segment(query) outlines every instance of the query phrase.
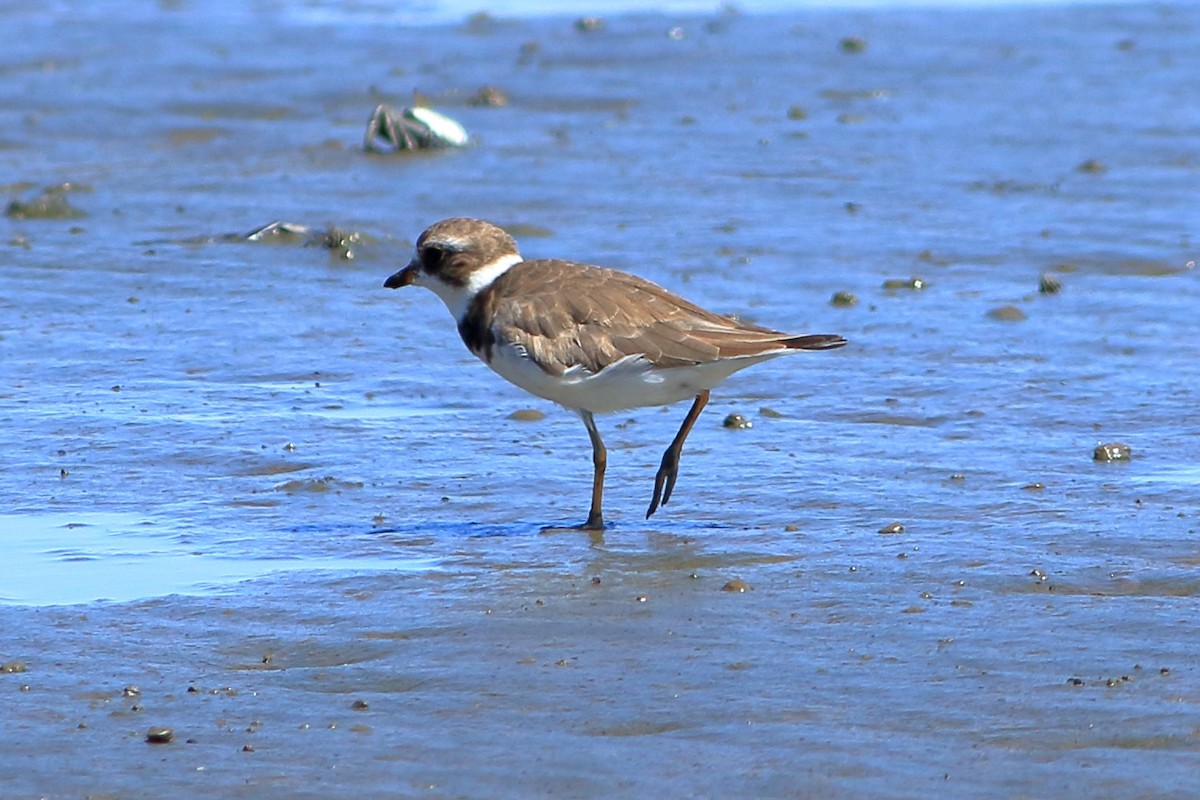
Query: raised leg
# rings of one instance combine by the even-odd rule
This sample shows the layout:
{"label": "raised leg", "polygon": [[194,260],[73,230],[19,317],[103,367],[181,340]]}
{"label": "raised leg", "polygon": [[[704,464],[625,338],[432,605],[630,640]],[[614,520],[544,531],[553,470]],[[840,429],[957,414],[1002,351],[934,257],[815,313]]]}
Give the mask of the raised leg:
{"label": "raised leg", "polygon": [[673,441],[664,453],[656,478],[653,496],[646,515],[647,520],[657,510],[660,504],[665,505],[669,500],[677,478],[679,463],[683,445],[695,422],[709,399],[709,391],[705,390],[698,395]]}
{"label": "raised leg", "polygon": [[581,409],[580,414],[587,429],[593,450],[594,477],[590,510],[587,520],[581,527],[585,530],[604,530],[604,525],[601,506],[602,502],[603,488],[607,457],[605,446],[596,427],[592,413]]}

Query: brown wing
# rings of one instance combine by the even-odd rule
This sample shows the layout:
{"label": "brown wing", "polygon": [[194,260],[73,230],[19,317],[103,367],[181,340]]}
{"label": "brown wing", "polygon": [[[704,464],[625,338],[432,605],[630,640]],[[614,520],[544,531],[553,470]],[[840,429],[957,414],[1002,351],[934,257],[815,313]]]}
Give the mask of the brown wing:
{"label": "brown wing", "polygon": [[549,373],[557,375],[576,365],[594,373],[627,356],[640,353],[659,367],[678,367],[713,361],[719,358],[758,355],[786,349],[819,349],[844,345],[840,337],[792,335],[741,322],[710,312],[648,281],[630,274],[561,260],[538,260],[519,263],[500,277],[478,299],[482,306],[479,310],[491,318],[498,341],[519,344]]}

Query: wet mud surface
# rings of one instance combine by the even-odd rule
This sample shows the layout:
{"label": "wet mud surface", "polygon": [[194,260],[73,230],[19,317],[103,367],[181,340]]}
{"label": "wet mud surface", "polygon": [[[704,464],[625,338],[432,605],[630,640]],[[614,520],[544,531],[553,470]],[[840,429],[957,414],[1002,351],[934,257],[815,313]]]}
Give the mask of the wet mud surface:
{"label": "wet mud surface", "polygon": [[[25,31],[0,55],[0,156],[4,185],[0,273],[0,795],[6,798],[197,796],[1194,797],[1200,765],[1200,524],[1200,326],[1196,323],[1200,13],[1184,4],[1029,9],[614,16],[595,27],[566,18],[473,21],[426,29],[258,9],[226,22],[172,3],[109,14],[36,5],[0,9],[0,19]],[[842,333],[849,348],[757,366],[721,386],[690,437],[672,503],[643,521],[658,461],[687,408],[644,409],[598,420],[609,448],[605,535],[542,532],[585,517],[591,476],[587,435],[578,419],[505,384],[470,357],[432,294],[381,288],[430,220],[475,215],[509,226],[527,256],[564,256],[635,271],[716,310],[794,331]],[[410,104],[416,88],[473,136],[461,151],[366,154],[362,134],[372,108]]]}

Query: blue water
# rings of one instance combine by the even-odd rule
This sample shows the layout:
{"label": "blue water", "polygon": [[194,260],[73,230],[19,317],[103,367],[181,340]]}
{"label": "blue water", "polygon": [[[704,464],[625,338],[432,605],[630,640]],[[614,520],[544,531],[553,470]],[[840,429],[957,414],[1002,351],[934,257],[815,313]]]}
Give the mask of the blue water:
{"label": "blue water", "polygon": [[[161,4],[38,3],[1,6],[0,100],[0,182],[8,199],[30,200],[53,186],[80,214],[64,219],[0,221],[0,661],[28,667],[0,675],[6,709],[0,795],[22,797],[164,793],[290,797],[440,792],[446,796],[1042,796],[1193,796],[1195,787],[1200,483],[1198,231],[1200,16],[1192,3],[853,9],[742,4],[737,14],[710,5],[626,15],[611,7],[490,6],[495,19],[463,21],[476,8],[355,3]],[[430,221],[464,213],[512,225],[526,255],[576,258],[638,272],[714,309],[794,331],[843,333],[850,347],[748,369],[719,389],[688,442],[674,499],[648,523],[643,518],[658,460],[686,409],[641,410],[600,420],[609,449],[606,535],[541,534],[542,527],[582,521],[591,481],[587,438],[579,420],[502,382],[465,352],[442,305],[427,292],[381,288]],[[363,126],[376,103],[406,104],[415,88],[468,129],[476,143],[464,150],[395,158],[362,153]],[[315,245],[238,242],[238,235],[275,220],[358,232],[352,260]],[[175,725],[178,741],[158,750],[140,741],[149,724]],[[1098,464],[1092,450],[1105,441],[1130,445],[1132,461]],[[501,109],[466,102],[485,83],[508,93]],[[601,14],[602,30],[579,32],[575,16]],[[748,431],[720,426],[730,411],[752,419]],[[1038,293],[1042,274],[1062,282],[1059,294]],[[850,308],[830,304],[837,291],[858,295]],[[917,275],[924,290],[884,288]],[[100,775],[97,762],[136,766]],[[722,592],[737,577],[753,590]]]}

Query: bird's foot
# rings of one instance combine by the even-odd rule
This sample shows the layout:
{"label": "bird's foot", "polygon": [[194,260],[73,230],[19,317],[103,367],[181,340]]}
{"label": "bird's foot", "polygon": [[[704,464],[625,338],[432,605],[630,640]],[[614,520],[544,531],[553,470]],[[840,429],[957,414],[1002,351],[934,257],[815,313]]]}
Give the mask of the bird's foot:
{"label": "bird's foot", "polygon": [[596,513],[594,514],[589,514],[588,520],[579,525],[556,525],[546,526],[541,529],[542,533],[578,532],[581,531],[593,534],[601,534],[606,528],[602,515]]}
{"label": "bird's foot", "polygon": [[679,460],[677,455],[672,459],[670,450],[667,451],[656,475],[652,499],[646,513],[646,518],[649,519],[661,505],[666,505],[670,499],[678,474]]}

